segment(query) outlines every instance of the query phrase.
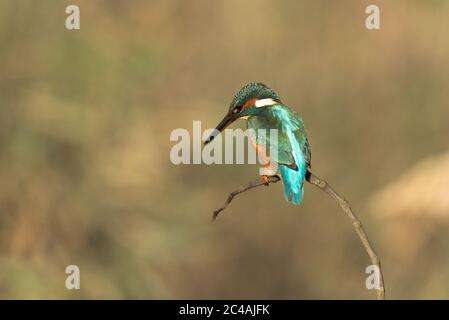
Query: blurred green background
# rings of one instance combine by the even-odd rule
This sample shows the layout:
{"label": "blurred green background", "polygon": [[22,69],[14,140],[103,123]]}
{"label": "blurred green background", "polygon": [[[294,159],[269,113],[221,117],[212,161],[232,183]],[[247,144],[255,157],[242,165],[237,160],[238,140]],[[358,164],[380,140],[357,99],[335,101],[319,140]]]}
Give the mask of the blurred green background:
{"label": "blurred green background", "polygon": [[[449,157],[439,157],[449,151],[449,1],[282,1],[266,0],[198,1],[62,1],[0,0],[0,298],[177,298],[368,299],[376,295],[365,288],[365,268],[370,262],[350,224],[335,203],[319,190],[307,184],[303,206],[295,207],[285,202],[280,184],[248,192],[236,199],[215,224],[210,221],[212,211],[221,205],[229,192],[257,176],[259,167],[246,165],[173,165],[170,161],[170,132],[177,127],[191,129],[193,120],[202,120],[203,129],[212,127],[221,119],[236,91],[248,81],[262,81],[276,90],[287,104],[302,114],[309,135],[314,173],[326,179],[352,203],[382,261],[388,298],[449,298],[449,170]],[[381,31],[365,29],[365,7],[371,3],[381,6]],[[65,289],[65,267],[71,263],[81,267],[81,291]],[[80,5],[81,30],[69,31],[65,29],[65,7],[70,4]],[[423,161],[441,182],[438,195],[433,192],[430,179],[419,169],[412,169]],[[402,179],[409,188],[405,195],[393,184]],[[419,206],[423,192],[428,192],[428,205]],[[432,206],[440,201],[439,211]]]}

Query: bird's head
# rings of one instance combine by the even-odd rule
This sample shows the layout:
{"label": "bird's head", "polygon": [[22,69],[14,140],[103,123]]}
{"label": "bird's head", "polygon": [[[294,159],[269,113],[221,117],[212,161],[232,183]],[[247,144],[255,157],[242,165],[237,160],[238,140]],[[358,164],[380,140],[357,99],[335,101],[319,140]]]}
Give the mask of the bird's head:
{"label": "bird's head", "polygon": [[254,82],[248,84],[241,88],[235,96],[231,103],[227,113],[219,124],[217,125],[215,134],[213,134],[204,142],[206,144],[212,141],[218,133],[222,131],[233,122],[238,119],[246,118],[250,116],[256,116],[262,112],[267,107],[281,103],[280,99],[276,92],[262,83],[258,82]]}

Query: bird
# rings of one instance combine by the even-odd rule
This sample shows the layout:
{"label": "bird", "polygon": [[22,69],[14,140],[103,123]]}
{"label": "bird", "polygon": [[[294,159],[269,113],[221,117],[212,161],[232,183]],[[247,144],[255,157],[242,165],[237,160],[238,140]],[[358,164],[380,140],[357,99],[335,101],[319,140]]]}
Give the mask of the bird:
{"label": "bird", "polygon": [[298,206],[302,202],[304,191],[304,180],[308,178],[311,166],[311,151],[305,127],[301,118],[295,111],[283,103],[276,92],[261,82],[251,82],[242,87],[233,98],[228,111],[213,133],[205,140],[205,144],[210,143],[215,137],[232,123],[239,119],[246,120],[248,128],[256,132],[260,129],[277,129],[278,134],[277,149],[277,156],[266,155],[266,151],[270,142],[268,133],[264,139],[258,139],[257,135],[248,135],[251,141],[255,147],[259,155],[263,154],[270,163],[270,167],[275,170],[262,175],[265,185],[269,185],[269,176],[278,176],[283,184],[285,200]]}

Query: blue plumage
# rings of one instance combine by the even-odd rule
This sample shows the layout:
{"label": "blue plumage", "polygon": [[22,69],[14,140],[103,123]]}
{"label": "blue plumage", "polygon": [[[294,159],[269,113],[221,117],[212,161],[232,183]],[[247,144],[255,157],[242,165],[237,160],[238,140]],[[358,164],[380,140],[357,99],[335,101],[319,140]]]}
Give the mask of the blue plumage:
{"label": "blue plumage", "polygon": [[284,190],[284,195],[287,201],[291,202],[296,205],[298,205],[301,203],[304,191],[303,188],[304,184],[304,180],[306,173],[307,169],[306,162],[298,143],[293,135],[289,134],[290,142],[291,140],[292,151],[295,161],[297,165],[297,171],[283,165],[280,165],[279,171],[283,182]]}
{"label": "blue plumage", "polygon": [[303,189],[307,166],[306,160],[296,136],[294,133],[300,129],[302,123],[295,117],[291,117],[291,112],[287,111],[285,107],[279,108],[272,109],[283,119],[282,123],[289,141],[291,150],[290,151],[294,158],[294,161],[297,167],[295,170],[281,164],[279,169],[282,179],[284,187],[284,195],[287,201],[291,202],[297,206],[301,203],[304,191]]}

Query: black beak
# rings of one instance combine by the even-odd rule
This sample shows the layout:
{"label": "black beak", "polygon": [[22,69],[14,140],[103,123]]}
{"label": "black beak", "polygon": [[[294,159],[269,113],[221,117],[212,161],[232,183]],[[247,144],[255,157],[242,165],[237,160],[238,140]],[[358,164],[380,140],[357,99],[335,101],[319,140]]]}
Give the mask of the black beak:
{"label": "black beak", "polygon": [[204,143],[205,145],[209,143],[221,132],[234,121],[235,121],[236,117],[232,115],[228,114],[227,114],[217,126],[215,130],[207,139]]}

